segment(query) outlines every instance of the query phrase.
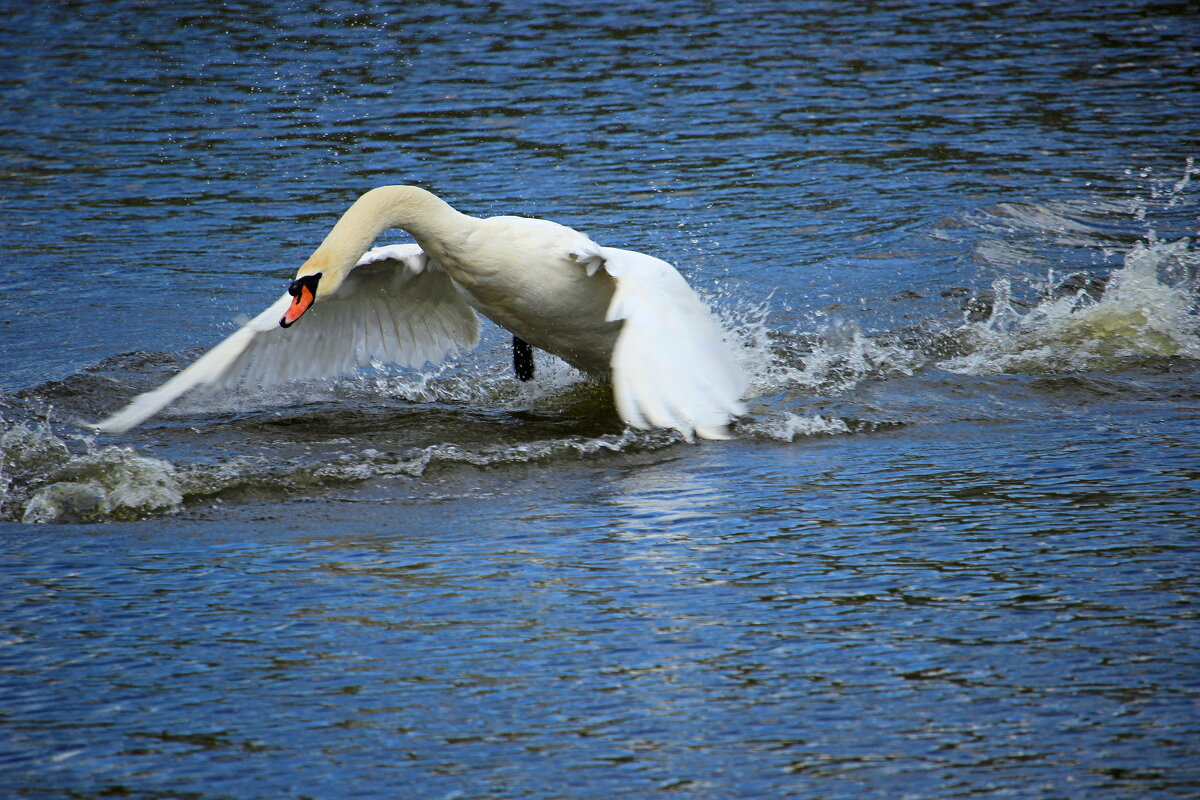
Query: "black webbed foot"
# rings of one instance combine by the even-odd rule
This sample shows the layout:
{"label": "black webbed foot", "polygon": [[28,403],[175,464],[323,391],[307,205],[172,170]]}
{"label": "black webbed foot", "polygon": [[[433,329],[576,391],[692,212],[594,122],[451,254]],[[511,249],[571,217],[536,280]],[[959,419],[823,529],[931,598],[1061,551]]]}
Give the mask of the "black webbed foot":
{"label": "black webbed foot", "polygon": [[533,379],[535,370],[534,368],[533,349],[527,342],[514,335],[513,340],[513,366],[517,378],[522,381],[528,381]]}

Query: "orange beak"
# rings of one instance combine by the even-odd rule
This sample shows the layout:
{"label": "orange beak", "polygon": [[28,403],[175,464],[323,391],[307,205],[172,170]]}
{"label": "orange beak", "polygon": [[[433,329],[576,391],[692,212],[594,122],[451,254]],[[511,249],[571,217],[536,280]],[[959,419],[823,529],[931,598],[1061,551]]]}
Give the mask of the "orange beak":
{"label": "orange beak", "polygon": [[298,278],[290,284],[288,291],[294,298],[292,303],[280,320],[280,326],[284,328],[290,327],[294,323],[303,315],[314,302],[317,285],[322,273],[318,273]]}

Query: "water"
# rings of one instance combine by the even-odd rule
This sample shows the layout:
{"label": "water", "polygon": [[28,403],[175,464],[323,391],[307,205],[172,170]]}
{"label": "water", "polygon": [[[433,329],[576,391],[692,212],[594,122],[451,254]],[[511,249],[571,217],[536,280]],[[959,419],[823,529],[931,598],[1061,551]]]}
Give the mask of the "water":
{"label": "water", "polygon": [[[1047,798],[1195,797],[1200,791],[1197,539],[1200,502],[1197,122],[1196,12],[1186,4],[877,4],[606,4],[411,4],[381,12],[354,3],[112,4],[10,6],[0,18],[0,223],[5,243],[0,288],[0,794],[16,797],[550,797]],[[368,370],[336,382],[190,399],[124,436],[94,436],[81,426],[157,384],[272,300],[343,209],[366,187],[421,183],[473,215],[524,213],[572,224],[602,242],[669,258],[715,306],[752,378],[753,396],[733,442],[686,444],[670,433],[624,431],[605,389],[544,357],[532,386],[510,376],[505,336],[489,329],[479,350],[433,370]]]}

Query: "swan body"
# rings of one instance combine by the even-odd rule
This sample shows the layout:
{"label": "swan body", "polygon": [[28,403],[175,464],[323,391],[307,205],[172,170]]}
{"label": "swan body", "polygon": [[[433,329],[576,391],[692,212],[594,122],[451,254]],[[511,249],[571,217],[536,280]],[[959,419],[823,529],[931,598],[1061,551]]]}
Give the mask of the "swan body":
{"label": "swan body", "polygon": [[[741,397],[747,385],[708,310],[677,271],[665,261],[641,253],[602,246],[569,227],[545,220],[508,216],[480,219],[461,214],[435,195],[413,186],[385,186],[368,191],[346,211],[310,258],[300,268],[288,291],[266,310],[157,389],[141,395],[95,427],[112,433],[130,429],[194,387],[221,388],[241,384],[269,385],[297,379],[335,376],[376,361],[419,367],[475,345],[480,331],[476,310],[526,343],[554,354],[584,372],[610,378],[619,415],[633,428],[673,428],[688,438],[728,438],[727,423],[744,410]],[[416,243],[369,249],[380,233],[393,227],[406,229]]]}

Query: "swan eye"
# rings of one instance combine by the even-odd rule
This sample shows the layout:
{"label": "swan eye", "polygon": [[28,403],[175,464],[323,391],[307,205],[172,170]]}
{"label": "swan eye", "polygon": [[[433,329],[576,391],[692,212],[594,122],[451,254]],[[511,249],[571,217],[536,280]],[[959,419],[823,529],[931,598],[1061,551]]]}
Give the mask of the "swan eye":
{"label": "swan eye", "polygon": [[315,295],[321,272],[309,275],[303,276],[294,280],[290,285],[288,289],[288,294],[294,297],[299,297],[305,287],[314,295]]}

